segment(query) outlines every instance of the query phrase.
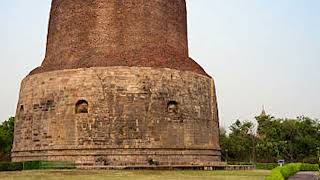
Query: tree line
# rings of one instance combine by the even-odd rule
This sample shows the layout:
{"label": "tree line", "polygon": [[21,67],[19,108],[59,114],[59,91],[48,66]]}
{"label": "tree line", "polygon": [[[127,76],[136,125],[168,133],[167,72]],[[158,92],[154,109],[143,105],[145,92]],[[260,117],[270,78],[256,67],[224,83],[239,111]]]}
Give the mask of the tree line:
{"label": "tree line", "polygon": [[312,119],[304,116],[298,117],[294,119],[280,119],[264,113],[259,116],[255,117],[257,123],[256,127],[251,121],[242,121],[238,120],[229,127],[230,133],[227,133],[225,129],[220,129],[220,143],[222,151],[222,157],[225,161],[248,162],[266,162],[270,163],[277,162],[277,160],[284,160],[287,162],[299,162],[318,163],[319,159],[320,137],[320,121],[316,119]]}

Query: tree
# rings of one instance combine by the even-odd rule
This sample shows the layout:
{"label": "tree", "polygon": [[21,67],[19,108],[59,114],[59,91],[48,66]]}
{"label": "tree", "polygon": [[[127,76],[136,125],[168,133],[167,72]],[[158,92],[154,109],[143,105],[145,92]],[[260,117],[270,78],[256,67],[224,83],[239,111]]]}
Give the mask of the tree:
{"label": "tree", "polygon": [[229,135],[227,135],[225,130],[220,130],[220,144],[222,149],[222,153],[223,157],[226,157],[226,153],[228,153],[228,156],[231,161],[252,161],[253,157],[252,156],[254,148],[253,149],[254,139],[255,137],[253,133],[253,127],[254,129],[253,123],[252,123],[248,121],[240,122],[242,121],[238,120],[233,124],[229,127],[230,131],[231,131]]}
{"label": "tree", "polygon": [[8,119],[10,120],[4,121],[4,122],[0,124],[0,159],[1,161],[2,157],[6,156],[6,157],[10,156],[10,154],[13,142],[14,130],[14,117],[12,117]]}
{"label": "tree", "polygon": [[228,150],[229,159],[235,161],[255,161],[256,157],[259,162],[275,162],[280,159],[284,159],[288,162],[293,162],[297,161],[304,162],[317,163],[318,161],[317,156],[320,145],[320,124],[319,120],[302,116],[294,119],[278,119],[272,116],[263,113],[255,118],[258,123],[256,135],[254,132],[254,127],[252,123],[248,121],[242,122],[238,120],[230,126],[230,132],[228,135],[225,131],[221,131],[220,136],[221,141],[222,155],[226,155],[225,151]]}

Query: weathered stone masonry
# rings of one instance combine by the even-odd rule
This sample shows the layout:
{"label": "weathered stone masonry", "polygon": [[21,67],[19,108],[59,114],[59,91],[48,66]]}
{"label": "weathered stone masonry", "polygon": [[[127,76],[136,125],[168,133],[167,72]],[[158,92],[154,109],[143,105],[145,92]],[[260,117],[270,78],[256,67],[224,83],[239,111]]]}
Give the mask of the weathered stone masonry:
{"label": "weathered stone masonry", "polygon": [[148,166],[152,165],[175,166],[190,166],[194,165],[213,166],[220,164],[219,129],[217,103],[213,79],[206,74],[200,66],[188,57],[185,0],[90,0],[53,0],[49,28],[46,57],[42,65],[31,72],[22,82],[16,116],[14,143],[12,153],[13,161],[37,160],[74,161],[79,165],[98,166]]}
{"label": "weathered stone masonry", "polygon": [[[24,109],[18,108],[17,116],[13,160],[74,160],[80,163],[96,164],[101,158],[113,165],[147,165],[149,157],[162,164],[195,164],[212,163],[219,160],[218,127],[216,103],[212,79],[196,73],[165,69],[118,67],[111,67],[107,68],[92,68],[49,72],[30,76],[23,80],[18,106]],[[82,100],[88,102],[88,113],[76,113],[77,102]],[[170,110],[168,106],[174,101],[174,111]]]}

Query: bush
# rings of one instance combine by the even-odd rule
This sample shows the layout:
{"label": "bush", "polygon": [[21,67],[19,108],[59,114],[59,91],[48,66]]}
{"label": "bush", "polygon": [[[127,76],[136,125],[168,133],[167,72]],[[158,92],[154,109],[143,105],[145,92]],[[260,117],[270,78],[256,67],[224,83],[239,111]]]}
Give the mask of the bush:
{"label": "bush", "polygon": [[279,166],[278,165],[277,163],[256,163],[256,164],[249,162],[235,162],[231,161],[227,163],[229,164],[227,165],[255,165],[256,167],[256,169],[271,170]]}
{"label": "bush", "polygon": [[281,171],[282,167],[276,167],[278,168],[274,168],[271,172],[271,175],[267,177],[266,176],[266,180],[283,180],[285,179],[281,173]]}
{"label": "bush", "polygon": [[277,163],[257,163],[256,165],[256,169],[271,170],[279,166],[278,165]]}
{"label": "bush", "polygon": [[319,169],[319,164],[309,164],[303,163],[301,166],[300,172],[301,171],[318,171]]}
{"label": "bush", "polygon": [[74,163],[73,162],[63,161],[42,161],[41,164],[41,169],[74,169],[76,168]]}
{"label": "bush", "polygon": [[41,162],[39,161],[26,161],[28,162],[23,162],[23,169],[26,170],[31,170],[40,169],[41,165],[40,167]]}
{"label": "bush", "polygon": [[288,164],[282,167],[280,171],[281,171],[282,176],[285,178],[287,178],[295,174],[300,171],[301,167],[301,163],[292,163]]}
{"label": "bush", "polygon": [[7,162],[5,163],[0,163],[0,171],[19,171],[23,170],[23,163],[19,162]]}
{"label": "bush", "polygon": [[51,161],[50,161],[28,161],[24,162],[16,162],[0,163],[0,171],[12,171],[27,170],[46,169],[74,169],[76,168],[74,163],[72,162]]}
{"label": "bush", "polygon": [[227,165],[255,165],[253,163],[247,162],[239,162],[231,161],[227,163],[229,164]]}
{"label": "bush", "polygon": [[319,165],[317,164],[311,164],[295,163],[291,163],[282,167],[278,167],[272,170],[270,175],[265,179],[268,180],[284,180],[300,171],[315,171],[319,170]]}

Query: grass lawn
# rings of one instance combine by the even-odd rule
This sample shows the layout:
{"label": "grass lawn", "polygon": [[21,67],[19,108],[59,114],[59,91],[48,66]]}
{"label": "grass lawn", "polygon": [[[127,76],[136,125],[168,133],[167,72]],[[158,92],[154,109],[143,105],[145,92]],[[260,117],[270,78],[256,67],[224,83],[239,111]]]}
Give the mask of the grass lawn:
{"label": "grass lawn", "polygon": [[263,180],[271,171],[260,170],[248,171],[192,171],[194,170],[186,171],[167,171],[139,170],[133,171],[126,170],[122,171],[112,170],[36,170],[34,171],[29,171],[7,172],[0,172],[0,179],[3,180],[70,180],[133,180],[137,179],[138,180],[193,180],[197,179],[206,180]]}

